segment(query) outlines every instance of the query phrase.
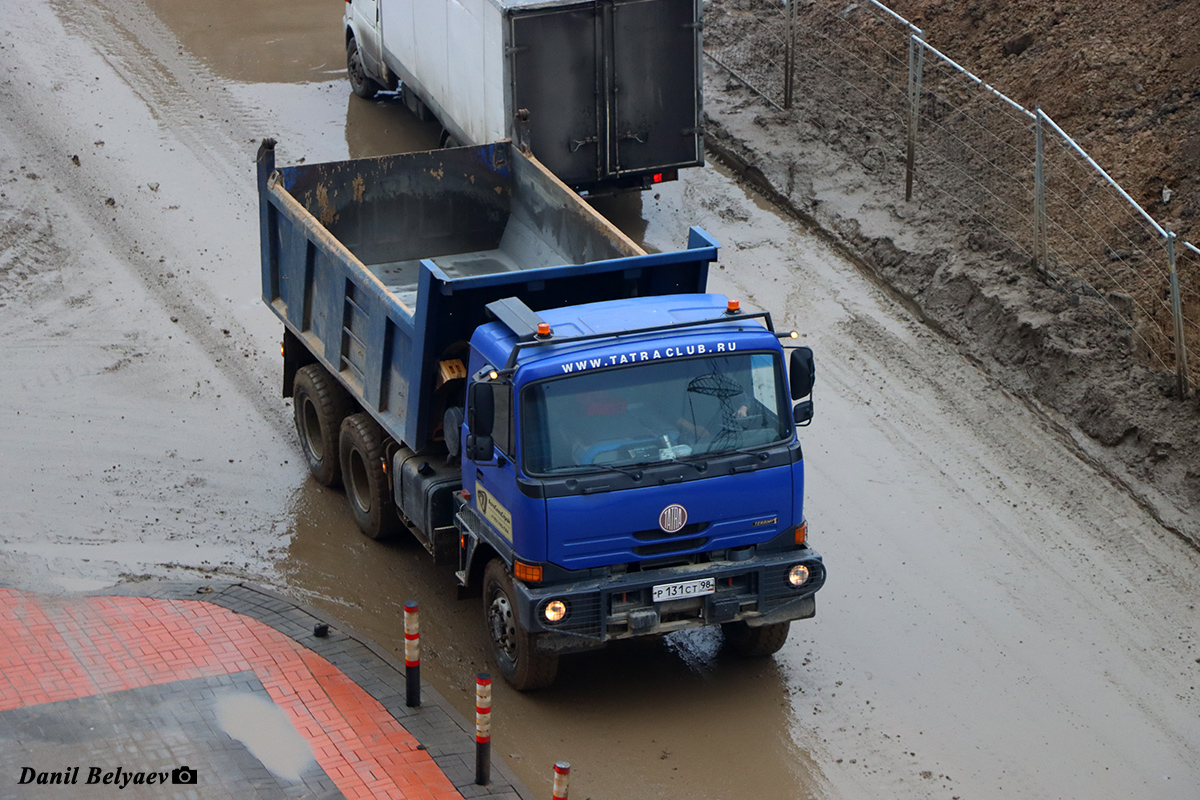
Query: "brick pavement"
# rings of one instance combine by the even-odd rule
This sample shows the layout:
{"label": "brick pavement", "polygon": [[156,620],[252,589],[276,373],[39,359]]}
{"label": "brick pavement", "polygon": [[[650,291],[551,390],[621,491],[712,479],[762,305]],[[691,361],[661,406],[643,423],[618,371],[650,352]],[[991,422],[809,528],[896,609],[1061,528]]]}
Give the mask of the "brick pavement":
{"label": "brick pavement", "polygon": [[[50,797],[319,798],[400,798],[418,800],[487,796],[515,800],[532,797],[503,764],[493,764],[491,785],[475,787],[473,729],[428,686],[422,688],[423,706],[412,710],[404,705],[404,669],[372,643],[266,590],[240,584],[218,587],[153,583],[138,596],[50,597],[0,588],[0,798]],[[181,765],[196,770],[196,785],[162,783]],[[313,636],[316,622],[330,623],[329,637]]]}

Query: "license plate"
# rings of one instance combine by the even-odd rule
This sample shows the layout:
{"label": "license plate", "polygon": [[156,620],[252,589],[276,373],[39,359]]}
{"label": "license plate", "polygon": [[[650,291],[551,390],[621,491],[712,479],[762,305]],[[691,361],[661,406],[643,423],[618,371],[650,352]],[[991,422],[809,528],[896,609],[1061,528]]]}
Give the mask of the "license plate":
{"label": "license plate", "polygon": [[715,578],[709,577],[690,581],[657,585],[652,587],[652,601],[659,602],[677,599],[683,599],[713,594],[715,590]]}

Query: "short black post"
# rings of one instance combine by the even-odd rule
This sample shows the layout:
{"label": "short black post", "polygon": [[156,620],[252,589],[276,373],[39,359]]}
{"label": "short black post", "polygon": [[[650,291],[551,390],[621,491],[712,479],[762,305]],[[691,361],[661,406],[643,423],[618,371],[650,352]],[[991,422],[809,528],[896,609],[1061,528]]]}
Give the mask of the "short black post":
{"label": "short black post", "polygon": [[419,614],[418,602],[408,601],[404,605],[405,665],[406,687],[406,706],[411,707],[418,707],[421,703],[420,663]]}
{"label": "short black post", "polygon": [[479,673],[477,677],[476,690],[476,773],[475,784],[480,785],[487,785],[490,780],[490,725],[492,698],[491,676],[487,673]]}

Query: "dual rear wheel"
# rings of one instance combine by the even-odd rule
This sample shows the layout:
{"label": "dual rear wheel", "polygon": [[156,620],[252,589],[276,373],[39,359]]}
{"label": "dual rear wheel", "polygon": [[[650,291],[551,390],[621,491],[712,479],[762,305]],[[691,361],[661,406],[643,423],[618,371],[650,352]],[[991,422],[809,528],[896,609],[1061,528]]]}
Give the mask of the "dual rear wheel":
{"label": "dual rear wheel", "polygon": [[311,473],[318,483],[333,488],[344,485],[351,510],[360,529],[371,539],[382,539],[394,534],[399,526],[388,474],[385,468],[385,434],[378,424],[365,412],[352,413],[358,406],[337,380],[320,365],[315,363],[304,366],[297,371],[293,386],[294,418],[298,436]]}

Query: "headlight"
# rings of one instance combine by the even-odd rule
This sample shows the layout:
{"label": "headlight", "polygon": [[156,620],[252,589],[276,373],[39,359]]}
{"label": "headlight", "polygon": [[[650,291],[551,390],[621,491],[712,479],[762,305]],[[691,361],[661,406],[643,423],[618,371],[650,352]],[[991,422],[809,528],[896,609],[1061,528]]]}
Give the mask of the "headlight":
{"label": "headlight", "polygon": [[543,608],[543,613],[546,620],[551,623],[556,623],[564,619],[567,614],[567,608],[565,603],[560,600],[552,600]]}
{"label": "headlight", "polygon": [[799,587],[805,584],[809,578],[809,570],[804,564],[798,564],[791,568],[788,575],[788,581],[794,587]]}

